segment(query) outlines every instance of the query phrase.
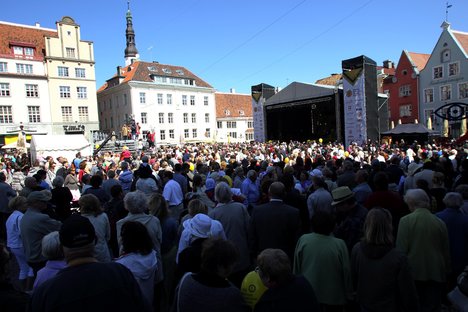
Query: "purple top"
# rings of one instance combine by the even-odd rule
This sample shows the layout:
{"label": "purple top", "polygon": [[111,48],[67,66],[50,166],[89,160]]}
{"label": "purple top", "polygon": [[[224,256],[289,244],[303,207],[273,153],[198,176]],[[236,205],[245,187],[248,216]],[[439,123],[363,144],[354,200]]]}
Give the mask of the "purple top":
{"label": "purple top", "polygon": [[45,267],[38,271],[37,276],[34,283],[33,289],[35,290],[39,286],[48,280],[54,277],[59,271],[67,266],[65,260],[49,260],[48,262],[47,260]]}

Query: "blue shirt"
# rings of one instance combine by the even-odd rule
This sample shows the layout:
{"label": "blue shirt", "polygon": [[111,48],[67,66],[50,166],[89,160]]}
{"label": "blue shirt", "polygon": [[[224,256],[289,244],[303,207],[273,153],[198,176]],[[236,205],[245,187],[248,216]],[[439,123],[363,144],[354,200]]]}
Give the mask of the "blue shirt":
{"label": "blue shirt", "polygon": [[255,182],[252,182],[250,178],[247,178],[242,182],[241,189],[242,194],[246,197],[248,204],[256,204],[260,197],[260,192]]}

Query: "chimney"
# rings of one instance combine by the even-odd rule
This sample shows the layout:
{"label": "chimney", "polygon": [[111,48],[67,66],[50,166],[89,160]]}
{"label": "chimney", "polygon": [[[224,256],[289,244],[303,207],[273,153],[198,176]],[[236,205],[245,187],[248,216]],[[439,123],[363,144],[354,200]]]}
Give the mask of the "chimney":
{"label": "chimney", "polygon": [[230,88],[230,93],[235,94],[236,92],[235,88]]}
{"label": "chimney", "polygon": [[36,28],[40,28],[41,26],[39,22],[35,22],[35,26]]}
{"label": "chimney", "polygon": [[121,76],[121,66],[117,66],[117,76]]}
{"label": "chimney", "polygon": [[390,69],[394,68],[394,63],[390,60],[387,60],[383,61],[383,67],[386,68]]}

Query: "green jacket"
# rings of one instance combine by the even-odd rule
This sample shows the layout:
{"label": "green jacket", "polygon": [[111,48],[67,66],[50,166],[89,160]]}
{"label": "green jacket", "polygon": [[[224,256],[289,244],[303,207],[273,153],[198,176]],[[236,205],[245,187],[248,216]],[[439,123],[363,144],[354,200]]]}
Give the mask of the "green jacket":
{"label": "green jacket", "polygon": [[428,281],[445,282],[447,274],[450,272],[450,259],[449,242],[447,230],[445,223],[434,215],[428,209],[422,208],[418,208],[411,213],[400,220],[396,243],[398,248],[408,256],[409,263],[412,269],[414,280],[419,281]]}
{"label": "green jacket", "polygon": [[330,236],[314,233],[302,235],[296,246],[294,258],[294,266],[293,270],[295,274],[302,274],[307,279],[314,289],[318,302],[323,304],[338,305],[345,305],[348,299],[352,299],[352,292],[353,292],[350,267],[350,262],[347,247],[343,240]]}

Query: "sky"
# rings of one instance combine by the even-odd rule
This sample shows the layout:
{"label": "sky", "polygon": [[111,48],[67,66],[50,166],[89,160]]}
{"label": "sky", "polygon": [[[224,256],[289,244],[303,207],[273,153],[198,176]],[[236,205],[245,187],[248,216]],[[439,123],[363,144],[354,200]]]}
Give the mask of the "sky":
{"label": "sky", "polygon": [[[217,91],[250,94],[251,86],[263,83],[282,88],[295,81],[309,83],[341,71],[341,60],[366,55],[381,65],[384,60],[393,60],[396,64],[403,50],[420,53],[431,53],[441,33],[440,26],[446,17],[446,1],[438,0],[338,0],[332,1],[302,0],[131,0],[130,7],[133,17],[136,45],[142,61],[157,61],[162,64],[183,66],[213,86]],[[97,88],[114,75],[117,66],[124,65],[124,59],[127,0],[35,0],[9,1],[3,0],[0,21],[31,25],[37,22],[43,27],[56,29],[55,22],[66,16],[72,17],[81,28],[81,39],[94,42]],[[468,32],[468,0],[451,0],[448,16],[452,29]]]}

